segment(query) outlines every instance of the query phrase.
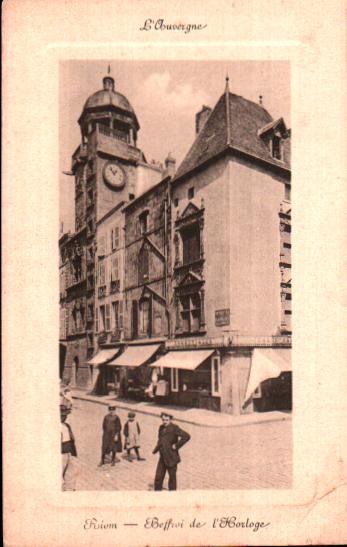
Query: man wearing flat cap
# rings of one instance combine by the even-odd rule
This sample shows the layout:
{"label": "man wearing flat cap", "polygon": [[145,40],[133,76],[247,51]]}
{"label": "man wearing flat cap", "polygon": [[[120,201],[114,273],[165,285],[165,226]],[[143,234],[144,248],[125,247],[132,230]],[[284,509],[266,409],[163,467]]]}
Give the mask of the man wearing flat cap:
{"label": "man wearing flat cap", "polygon": [[177,490],[177,480],[176,476],[177,472],[177,466],[180,461],[179,450],[182,446],[190,440],[190,435],[175,424],[171,422],[173,416],[167,413],[161,413],[162,423],[159,428],[157,444],[153,451],[153,455],[159,451],[160,455],[156,471],[154,486],[154,490],[158,491],[162,490],[164,478],[167,470],[169,477],[168,485],[170,490]]}
{"label": "man wearing flat cap", "polygon": [[105,456],[111,452],[111,465],[114,466],[116,459],[116,452],[122,452],[121,427],[121,423],[119,418],[116,413],[116,408],[114,404],[110,404],[108,407],[109,412],[104,418],[102,427],[103,431],[102,442],[102,449],[101,460],[99,464],[99,467],[105,464]]}

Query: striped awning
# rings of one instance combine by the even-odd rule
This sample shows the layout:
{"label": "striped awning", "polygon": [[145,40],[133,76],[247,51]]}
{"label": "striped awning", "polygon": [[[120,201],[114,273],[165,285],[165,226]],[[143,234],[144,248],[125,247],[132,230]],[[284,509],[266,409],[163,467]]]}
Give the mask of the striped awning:
{"label": "striped awning", "polygon": [[154,356],[161,344],[151,344],[149,345],[138,345],[130,346],[118,357],[109,362],[108,365],[115,366],[138,367],[147,362],[150,358]]}
{"label": "striped awning", "polygon": [[181,350],[168,352],[167,354],[160,358],[151,365],[151,367],[158,367],[189,370],[194,370],[213,354],[215,350],[200,350],[182,351]]}
{"label": "striped awning", "polygon": [[110,349],[102,349],[97,352],[87,363],[90,365],[97,366],[105,363],[114,357],[120,352],[119,348],[114,348]]}

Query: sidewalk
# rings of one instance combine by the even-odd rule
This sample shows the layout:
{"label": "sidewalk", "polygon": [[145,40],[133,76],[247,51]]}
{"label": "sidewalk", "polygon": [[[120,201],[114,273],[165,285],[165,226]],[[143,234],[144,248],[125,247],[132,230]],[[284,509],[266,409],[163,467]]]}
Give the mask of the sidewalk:
{"label": "sidewalk", "polygon": [[140,402],[121,399],[117,399],[112,395],[99,396],[95,395],[91,395],[82,390],[74,389],[72,393],[73,398],[79,400],[83,400],[107,406],[111,402],[115,402],[117,408],[127,410],[159,417],[162,412],[168,411],[174,415],[174,421],[188,423],[195,425],[209,427],[222,427],[239,426],[277,421],[291,420],[291,412],[274,411],[262,413],[256,413],[234,416],[229,414],[216,412],[203,409],[179,407],[171,405],[162,406],[152,402]]}

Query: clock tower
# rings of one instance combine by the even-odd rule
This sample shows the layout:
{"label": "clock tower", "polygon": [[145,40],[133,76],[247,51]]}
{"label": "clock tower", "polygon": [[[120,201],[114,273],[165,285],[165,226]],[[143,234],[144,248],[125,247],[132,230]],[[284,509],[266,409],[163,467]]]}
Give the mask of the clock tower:
{"label": "clock tower", "polygon": [[[95,261],[97,246],[97,227],[105,216],[116,209],[120,214],[122,205],[159,181],[163,170],[155,164],[148,164],[143,153],[137,146],[138,133],[140,126],[135,112],[127,98],[115,89],[115,81],[109,73],[102,79],[103,87],[91,95],[85,103],[78,121],[81,133],[81,143],[72,157],[72,172],[75,177],[75,236],[83,263],[83,278],[78,286],[78,291],[69,290],[70,307],[73,311],[77,298],[82,299],[84,308],[84,327],[80,329],[78,342],[78,349],[74,347],[80,363],[85,363],[93,354],[97,348],[94,335],[94,318],[96,279]],[[81,342],[85,335],[85,343]]]}

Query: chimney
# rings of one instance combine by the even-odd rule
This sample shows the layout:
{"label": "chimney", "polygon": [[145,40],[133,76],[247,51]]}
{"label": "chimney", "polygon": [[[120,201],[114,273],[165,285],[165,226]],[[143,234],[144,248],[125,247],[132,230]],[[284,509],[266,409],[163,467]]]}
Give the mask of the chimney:
{"label": "chimney", "polygon": [[209,106],[203,105],[201,110],[196,114],[196,134],[199,134],[206,122],[212,110]]}
{"label": "chimney", "polygon": [[175,173],[176,169],[176,162],[175,158],[172,157],[170,153],[169,153],[165,160],[165,176],[169,176],[173,177]]}

